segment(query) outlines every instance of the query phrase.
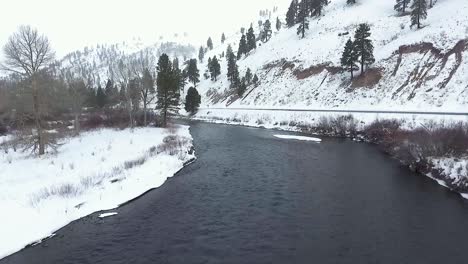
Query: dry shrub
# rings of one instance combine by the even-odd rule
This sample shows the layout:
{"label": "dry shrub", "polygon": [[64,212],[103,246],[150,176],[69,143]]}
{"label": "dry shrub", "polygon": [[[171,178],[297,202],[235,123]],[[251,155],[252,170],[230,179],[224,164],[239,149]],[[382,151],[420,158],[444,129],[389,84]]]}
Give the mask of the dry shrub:
{"label": "dry shrub", "polygon": [[163,143],[157,146],[157,153],[166,153],[172,156],[179,154],[181,151],[185,151],[185,147],[191,142],[188,138],[174,135],[169,135],[163,139]]}
{"label": "dry shrub", "polygon": [[355,118],[351,115],[347,115],[343,116],[333,117],[321,116],[317,124],[312,130],[321,134],[328,135],[343,137],[351,136],[355,136],[357,133],[357,122]]}

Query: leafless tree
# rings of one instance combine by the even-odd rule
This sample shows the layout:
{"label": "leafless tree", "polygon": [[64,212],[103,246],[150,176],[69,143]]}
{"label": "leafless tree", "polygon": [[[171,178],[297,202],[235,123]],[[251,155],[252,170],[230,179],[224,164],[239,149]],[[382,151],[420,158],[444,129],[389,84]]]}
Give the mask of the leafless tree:
{"label": "leafless tree", "polygon": [[135,127],[134,126],[134,116],[133,111],[132,100],[130,92],[130,82],[133,76],[133,75],[127,64],[122,60],[120,60],[117,67],[117,74],[121,85],[121,89],[125,89],[125,108],[127,109],[129,116],[129,123],[131,128]]}
{"label": "leafless tree", "polygon": [[20,74],[25,78],[29,80],[31,84],[34,120],[37,131],[37,139],[35,144],[38,148],[39,155],[43,155],[45,152],[46,139],[49,138],[45,135],[42,123],[40,101],[39,103],[40,93],[37,76],[40,70],[46,66],[54,60],[54,53],[47,37],[41,34],[35,29],[29,26],[21,26],[16,33],[11,36],[4,47],[5,59],[5,63],[2,67],[6,70]]}

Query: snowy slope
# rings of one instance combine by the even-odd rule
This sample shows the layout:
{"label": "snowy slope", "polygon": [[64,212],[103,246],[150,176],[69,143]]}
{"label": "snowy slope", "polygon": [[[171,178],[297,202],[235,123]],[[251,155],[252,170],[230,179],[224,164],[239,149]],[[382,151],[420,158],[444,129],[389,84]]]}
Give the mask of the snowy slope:
{"label": "snowy slope", "polygon": [[[300,39],[296,34],[296,27],[275,32],[271,40],[252,51],[250,55],[238,62],[242,76],[248,67],[259,76],[261,84],[257,87],[250,86],[242,99],[237,98],[236,92],[230,89],[226,76],[226,61],[221,59],[222,75],[217,82],[203,80],[197,87],[203,96],[202,106],[231,107],[254,107],[323,109],[336,108],[347,109],[457,111],[465,111],[468,101],[468,0],[439,0],[433,8],[428,11],[428,19],[423,22],[425,28],[418,30],[410,28],[410,16],[398,16],[393,9],[394,1],[360,0],[353,6],[347,6],[345,0],[331,0],[321,17],[310,19],[310,28],[305,39]],[[349,73],[342,70],[339,62],[345,42],[352,36],[359,23],[370,23],[375,51],[376,61],[364,76],[360,76],[351,83]],[[227,48],[227,44],[231,43],[235,52],[238,47],[239,33],[230,37],[224,45],[219,45],[205,57],[219,56]],[[206,61],[202,66],[202,73],[206,71]],[[255,26],[255,30],[258,35],[259,29]],[[273,17],[272,24],[276,24]]]}

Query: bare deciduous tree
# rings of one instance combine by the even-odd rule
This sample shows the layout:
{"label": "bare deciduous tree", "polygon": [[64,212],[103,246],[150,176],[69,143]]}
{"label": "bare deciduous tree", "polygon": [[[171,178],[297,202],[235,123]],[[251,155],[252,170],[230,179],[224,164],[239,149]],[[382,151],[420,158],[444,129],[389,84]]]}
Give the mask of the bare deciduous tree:
{"label": "bare deciduous tree", "polygon": [[37,30],[29,26],[21,26],[16,33],[11,36],[4,47],[5,59],[5,65],[2,66],[6,70],[20,74],[26,79],[30,81],[31,85],[33,106],[33,111],[36,129],[37,129],[37,138],[35,144],[38,148],[39,155],[43,155],[45,152],[45,148],[47,137],[44,132],[42,124],[40,101],[39,103],[40,94],[37,77],[39,71],[53,61],[54,55],[49,41],[47,37],[39,34]]}

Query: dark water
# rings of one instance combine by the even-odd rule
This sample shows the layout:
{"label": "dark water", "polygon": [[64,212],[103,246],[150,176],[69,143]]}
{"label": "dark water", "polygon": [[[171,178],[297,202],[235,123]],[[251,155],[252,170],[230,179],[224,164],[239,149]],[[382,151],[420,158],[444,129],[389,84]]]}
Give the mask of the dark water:
{"label": "dark water", "polygon": [[327,138],[320,144],[272,138],[275,131],[199,123],[193,123],[191,131],[194,137],[198,160],[158,189],[129,204],[119,208],[117,216],[99,220],[96,214],[73,223],[58,232],[56,237],[4,259],[2,263],[246,263],[468,263],[468,203],[424,177],[413,174],[369,145]]}

